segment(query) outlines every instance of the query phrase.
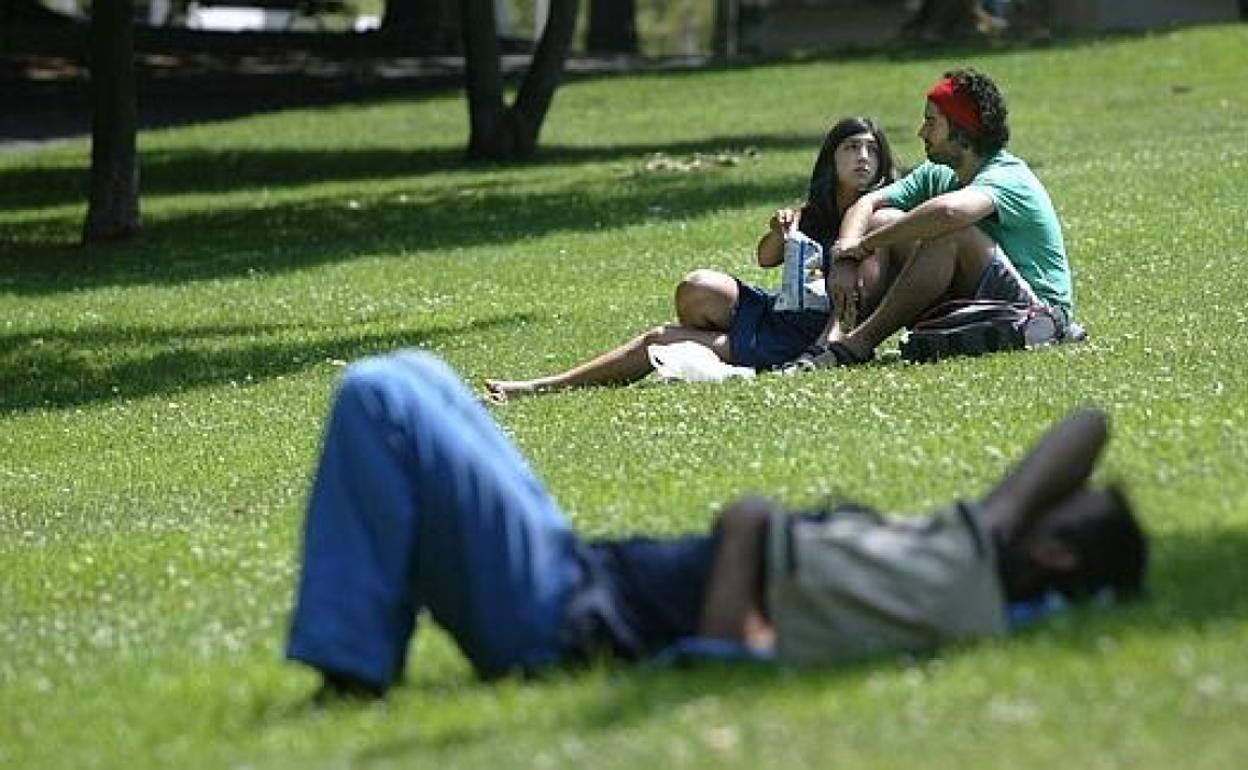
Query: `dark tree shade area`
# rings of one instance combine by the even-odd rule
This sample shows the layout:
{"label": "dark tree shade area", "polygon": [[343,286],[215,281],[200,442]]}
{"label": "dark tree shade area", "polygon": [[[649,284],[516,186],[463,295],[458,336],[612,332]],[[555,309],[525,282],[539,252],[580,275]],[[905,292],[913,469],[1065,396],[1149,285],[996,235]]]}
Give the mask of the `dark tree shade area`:
{"label": "dark tree shade area", "polygon": [[[255,33],[202,33],[192,30],[158,30],[135,27],[135,0],[94,0],[89,25],[48,11],[34,0],[0,0],[1,43],[37,29],[43,36],[86,51],[90,74],[91,150],[87,212],[81,238],[87,244],[127,240],[141,233],[139,165],[137,151],[136,54],[179,45],[201,56],[215,53],[227,59],[262,43],[269,52],[300,39],[319,45],[330,37],[347,39],[348,35],[307,35]],[[539,133],[561,79],[576,23],[580,0],[549,0],[548,19],[512,103],[507,104],[500,55],[515,43],[498,39],[492,0],[397,0],[389,5],[382,32],[356,37],[347,55],[358,55],[361,50],[391,51],[396,41],[463,51],[470,126],[468,157],[476,159],[508,160],[529,158],[536,152]],[[637,46],[633,22],[636,0],[595,0],[600,44],[616,51]]]}
{"label": "dark tree shade area", "polygon": [[51,11],[35,0],[0,0],[0,24],[5,24],[9,22],[50,22],[61,21],[64,17]]}
{"label": "dark tree shade area", "polygon": [[458,52],[462,37],[461,16],[458,0],[386,0],[380,30],[383,36],[393,41],[404,40],[418,50],[433,52]]}

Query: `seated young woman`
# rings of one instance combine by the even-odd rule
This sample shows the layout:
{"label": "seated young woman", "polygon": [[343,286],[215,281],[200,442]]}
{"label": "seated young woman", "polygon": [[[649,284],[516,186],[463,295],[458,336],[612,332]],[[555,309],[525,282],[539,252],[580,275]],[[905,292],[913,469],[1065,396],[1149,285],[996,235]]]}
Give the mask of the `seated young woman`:
{"label": "seated young woman", "polygon": [[[727,363],[764,370],[791,361],[817,340],[828,320],[827,311],[776,311],[776,294],[744,283],[729,274],[702,268],[688,274],[674,291],[677,322],[657,326],[611,350],[561,373],[524,380],[488,379],[485,384],[488,398],[497,402],[516,396],[585,386],[627,384],[647,376],[652,370],[647,347],[691,340],[706,346]],[[842,214],[865,193],[891,182],[896,176],[895,163],[885,135],[873,121],[862,116],[840,120],[827,134],[812,170],[807,201],[801,209],[781,208],[771,216],[768,229],[757,245],[757,262],[766,269],[782,264],[785,232],[793,225],[823,246],[826,255],[839,230]],[[861,271],[858,314],[877,301],[890,277]]]}

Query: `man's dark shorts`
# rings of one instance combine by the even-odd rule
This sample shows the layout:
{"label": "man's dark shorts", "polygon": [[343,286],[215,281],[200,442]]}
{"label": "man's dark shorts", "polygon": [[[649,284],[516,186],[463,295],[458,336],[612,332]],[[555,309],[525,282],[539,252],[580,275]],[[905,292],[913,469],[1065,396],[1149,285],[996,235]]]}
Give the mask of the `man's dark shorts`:
{"label": "man's dark shorts", "polygon": [[999,246],[995,250],[993,258],[981,275],[972,299],[979,300],[996,300],[1049,308],[1055,327],[1053,334],[1058,337],[1063,336],[1069,324],[1066,314],[1062,309],[1047,304],[1040,298],[1013,265]]}
{"label": "man's dark shorts", "polygon": [[982,272],[972,299],[996,300],[1028,304],[1042,304],[1039,298],[1000,248],[996,247],[989,265]]}

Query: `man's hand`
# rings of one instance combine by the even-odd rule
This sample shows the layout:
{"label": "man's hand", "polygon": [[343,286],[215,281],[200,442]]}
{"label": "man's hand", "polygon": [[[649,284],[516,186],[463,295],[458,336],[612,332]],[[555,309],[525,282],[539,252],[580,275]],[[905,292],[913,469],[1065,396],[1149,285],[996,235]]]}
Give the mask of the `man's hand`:
{"label": "man's hand", "polygon": [[830,254],[832,261],[845,260],[851,260],[857,263],[871,254],[862,246],[863,238],[847,237],[849,238],[840,238],[832,245]]}
{"label": "man's hand", "polygon": [[832,277],[828,282],[828,294],[841,328],[845,331],[852,330],[857,323],[859,300],[859,270],[858,261],[851,259],[842,259],[833,263]]}

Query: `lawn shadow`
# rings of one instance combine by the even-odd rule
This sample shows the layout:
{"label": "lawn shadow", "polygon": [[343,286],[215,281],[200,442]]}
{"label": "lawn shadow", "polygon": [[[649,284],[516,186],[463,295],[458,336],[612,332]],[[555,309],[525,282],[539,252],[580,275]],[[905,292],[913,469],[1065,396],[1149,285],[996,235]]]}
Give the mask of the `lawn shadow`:
{"label": "lawn shadow", "polygon": [[[0,337],[0,349],[6,351],[0,358],[0,416],[35,409],[61,409],[182,392],[197,387],[231,382],[248,385],[290,374],[331,361],[348,362],[370,354],[406,347],[428,347],[453,337],[532,320],[526,314],[518,313],[406,332],[384,333],[351,331],[350,327],[329,327],[313,341],[279,342],[284,332],[297,330],[307,335],[306,325],[212,325],[175,330],[145,326],[110,327],[77,332],[52,328]],[[144,357],[132,357],[117,363],[96,364],[94,352],[112,345],[133,345],[139,341],[160,346],[160,350]]]}
{"label": "lawn shadow", "polygon": [[[142,55],[136,59],[141,130],[228,121],[291,109],[374,103],[386,99],[411,101],[459,96],[463,80],[463,69],[439,58],[431,71],[419,58],[386,56],[380,49],[362,58],[370,43],[343,39],[345,44],[305,59],[305,69],[291,69],[288,61],[274,69],[272,62],[225,54],[215,63],[207,52],[191,53],[198,63],[169,68],[168,54],[186,54],[176,49],[140,49],[159,56],[161,63],[155,67]],[[562,75],[565,82],[589,82],[624,77],[632,79],[698,77],[711,73],[786,67],[796,63],[876,61],[905,62],[973,59],[978,61],[1029,50],[1073,50],[1158,34],[1158,29],[1105,31],[1062,30],[1060,34],[926,41],[895,39],[880,43],[856,44],[770,55],[745,55],[731,61],[694,57],[598,60],[570,58]],[[0,115],[0,138],[29,141],[83,139],[90,134],[90,98],[86,76],[47,79],[12,77],[6,84],[11,102],[20,106],[14,115]],[[507,68],[504,79],[516,85],[523,68]],[[1185,25],[1171,25],[1161,31],[1181,30]],[[75,56],[81,51],[81,42],[71,46]]]}
{"label": "lawn shadow", "polygon": [[1226,527],[1211,528],[1203,531],[1171,533],[1153,539],[1152,570],[1148,597],[1136,622],[1164,629],[1187,626],[1200,627],[1211,623],[1248,618],[1248,531]]}
{"label": "lawn shadow", "polygon": [[[753,148],[759,151],[809,149],[812,162],[818,150],[821,136],[792,134],[776,135],[754,134],[737,136],[727,135],[664,143],[640,143],[593,146],[544,144],[533,159],[506,163],[468,160],[462,148],[439,148],[336,150],[302,149],[218,149],[156,150],[140,153],[141,196],[155,196],[200,193],[225,193],[248,189],[285,189],[320,183],[397,179],[455,171],[480,171],[495,168],[512,168],[573,166],[591,163],[631,161],[639,165],[646,155],[659,152],[678,156]],[[17,211],[85,203],[88,175],[85,158],[82,166],[55,168],[11,168],[0,171],[0,210]],[[886,130],[901,130],[890,126]]]}
{"label": "lawn shadow", "polygon": [[[124,245],[81,247],[69,242],[0,243],[0,290],[31,296],[107,286],[175,284],[192,280],[274,273],[347,260],[365,254],[401,254],[419,250],[501,244],[557,232],[600,231],[644,222],[691,219],[716,210],[790,201],[801,195],[806,179],[769,181],[735,177],[727,180],[713,170],[699,173],[639,172],[643,152],[658,150],[672,154],[713,153],[727,146],[769,149],[809,147],[814,158],[816,138],[749,136],[641,147],[571,148],[551,153],[545,163],[574,163],[626,158],[637,162],[637,168],[621,169],[617,177],[594,186],[578,185],[573,178],[542,196],[502,179],[475,178],[434,191],[393,192],[372,197],[337,194],[266,206],[259,195],[256,206],[170,214],[150,223],[140,241]],[[423,173],[451,165],[447,155],[432,151],[403,164],[402,153],[364,152],[353,159],[326,160],[345,178]],[[296,184],[314,171],[302,170],[301,153],[259,153],[239,167],[282,168],[272,176]],[[195,177],[207,154],[163,176],[166,184],[231,185],[224,177],[213,183],[211,172],[198,182],[176,182],[177,177]],[[264,171],[255,171],[247,185],[263,186]]]}

